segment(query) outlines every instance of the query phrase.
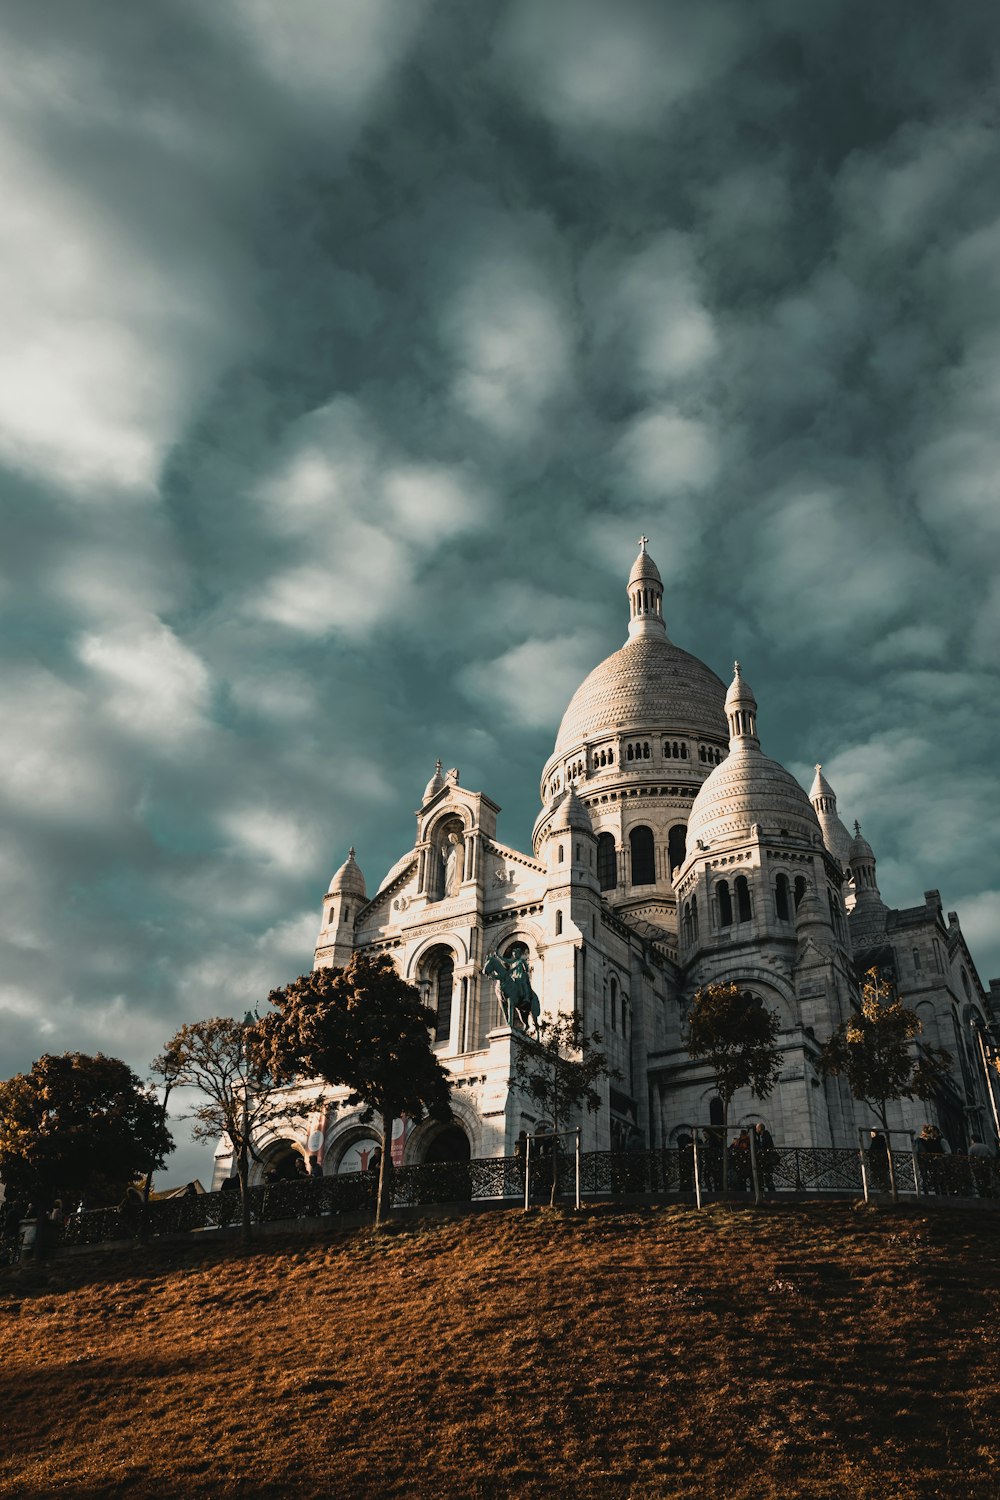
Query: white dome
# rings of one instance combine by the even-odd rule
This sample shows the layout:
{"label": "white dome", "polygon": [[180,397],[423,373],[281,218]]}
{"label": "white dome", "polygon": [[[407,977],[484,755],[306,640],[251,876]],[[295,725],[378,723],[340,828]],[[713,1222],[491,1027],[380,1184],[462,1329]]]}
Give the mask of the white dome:
{"label": "white dome", "polygon": [[332,878],[328,890],[328,895],[342,893],[365,898],[366,890],[364,878],[355,858],[355,851],[352,845],[349,851],[348,858],[336,872]]}
{"label": "white dome", "polygon": [[741,837],[756,823],[769,832],[785,831],[790,835],[813,841],[822,837],[816,814],[803,788],[782,765],[762,754],[753,742],[735,741],[727,758],[711,772],[695,798],[688,822],[687,845],[690,854],[700,840],[709,848],[717,841]]}
{"label": "white dome", "polygon": [[557,758],[581,743],[620,729],[686,732],[724,743],[728,738],[724,706],[726,686],[708,666],[661,635],[634,638],[599,664],[576,690],[562,719],[553,752]]}

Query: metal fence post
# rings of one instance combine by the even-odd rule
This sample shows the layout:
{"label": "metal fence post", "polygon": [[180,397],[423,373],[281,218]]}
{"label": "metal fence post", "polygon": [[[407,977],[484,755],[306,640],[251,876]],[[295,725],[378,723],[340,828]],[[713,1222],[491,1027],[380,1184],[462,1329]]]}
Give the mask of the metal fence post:
{"label": "metal fence post", "polygon": [[581,1207],[581,1129],[577,1126],[575,1145],[575,1206],[578,1211]]}
{"label": "metal fence post", "polygon": [[755,1131],[752,1127],[749,1134],[751,1169],[754,1192],[754,1206],[760,1206],[761,1198],[760,1180],[755,1141]]}
{"label": "metal fence post", "polygon": [[699,1165],[698,1146],[698,1127],[693,1127],[693,1135],[692,1146],[694,1170],[694,1182],[696,1201],[696,1205],[698,1209],[702,1209],[702,1202]]}
{"label": "metal fence post", "polygon": [[914,1131],[907,1131],[910,1141],[910,1149],[912,1170],[913,1174],[915,1195],[921,1195],[922,1190],[918,1165],[918,1153],[916,1147],[916,1139]]}

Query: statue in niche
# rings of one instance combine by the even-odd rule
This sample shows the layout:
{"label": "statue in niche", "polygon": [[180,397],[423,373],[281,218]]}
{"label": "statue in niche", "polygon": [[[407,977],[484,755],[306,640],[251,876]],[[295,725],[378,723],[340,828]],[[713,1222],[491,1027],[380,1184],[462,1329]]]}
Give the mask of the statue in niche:
{"label": "statue in niche", "polygon": [[464,843],[459,833],[451,832],[440,852],[443,869],[443,894],[445,898],[457,895],[464,875]]}

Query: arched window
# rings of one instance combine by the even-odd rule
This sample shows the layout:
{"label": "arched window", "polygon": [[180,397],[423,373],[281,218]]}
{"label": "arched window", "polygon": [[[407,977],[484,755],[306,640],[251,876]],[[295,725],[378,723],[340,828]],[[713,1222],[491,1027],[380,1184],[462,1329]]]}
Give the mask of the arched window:
{"label": "arched window", "polygon": [[732,903],[729,885],[726,880],[721,880],[716,887],[717,895],[719,926],[727,927],[732,925],[733,917]]}
{"label": "arched window", "polygon": [[912,955],[914,971],[916,973],[920,973],[922,969],[921,955],[919,949],[915,947],[912,951]]}
{"label": "arched window", "polygon": [[429,991],[427,1002],[435,1014],[434,1039],[435,1043],[444,1043],[449,1040],[451,1028],[453,991],[454,987],[454,961],[449,950],[442,948],[433,951],[425,967],[425,973],[429,982]]}
{"label": "arched window", "polygon": [[720,1098],[716,1096],[711,1099],[709,1107],[709,1119],[711,1127],[722,1127],[724,1119],[724,1115],[722,1102]]}
{"label": "arched window", "polygon": [[558,936],[562,934],[563,928],[563,914],[561,910],[557,908],[555,915],[555,934]]}
{"label": "arched window", "polygon": [[626,748],[626,759],[630,761],[634,759],[634,751],[633,746],[630,742]]}
{"label": "arched window", "polygon": [[797,911],[806,892],[807,887],[807,883],[804,876],[799,876],[795,878],[794,889],[794,904]]}
{"label": "arched window", "polygon": [[668,839],[668,861],[671,872],[683,864],[686,853],[686,827],[682,824],[676,824],[669,830]]}
{"label": "arched window", "polygon": [[642,746],[642,757],[647,760],[651,758],[650,746],[648,742],[644,742]]}
{"label": "arched window", "polygon": [[790,920],[789,886],[788,877],[783,873],[779,873],[775,883],[775,912],[778,920],[786,921]]}
{"label": "arched window", "polygon": [[631,881],[634,886],[654,884],[656,879],[655,870],[654,840],[651,829],[645,826],[638,826],[630,831],[629,837],[631,858]]}
{"label": "arched window", "polygon": [[686,743],[682,742],[680,748],[680,754],[682,759],[688,759],[688,747]]}
{"label": "arched window", "polygon": [[694,941],[697,941],[699,934],[699,925],[697,895],[691,897],[691,913],[692,935]]}
{"label": "arched window", "polygon": [[611,1012],[611,1025],[612,1029],[617,1029],[617,1008],[618,986],[616,978],[612,977],[610,984]]}
{"label": "arched window", "polygon": [[612,834],[605,832],[598,835],[597,862],[597,871],[599,888],[603,891],[613,889],[618,885],[617,864],[615,840]]}
{"label": "arched window", "polygon": [[685,947],[691,944],[693,935],[691,913],[691,902],[684,902],[682,922],[682,936]]}
{"label": "arched window", "polygon": [[741,875],[736,878],[734,885],[737,911],[737,921],[744,922],[751,920],[751,900],[748,882],[745,876]]}
{"label": "arched window", "polygon": [[557,850],[557,859],[559,863],[564,862],[564,846],[559,843]]}

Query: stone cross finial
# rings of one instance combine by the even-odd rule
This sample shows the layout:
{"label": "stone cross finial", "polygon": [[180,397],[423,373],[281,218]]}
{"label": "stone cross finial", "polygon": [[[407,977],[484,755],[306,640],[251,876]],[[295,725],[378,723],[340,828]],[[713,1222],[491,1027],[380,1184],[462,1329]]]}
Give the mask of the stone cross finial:
{"label": "stone cross finial", "polygon": [[355,859],[355,847],[350,845],[349,852],[349,859]]}
{"label": "stone cross finial", "polygon": [[854,822],[855,836],[860,837],[861,832],[859,820],[858,822],[857,818]]}
{"label": "stone cross finial", "polygon": [[817,774],[821,772],[822,767],[822,763],[816,763],[814,768]]}
{"label": "stone cross finial", "polygon": [[645,553],[649,538],[644,535],[639,538],[640,552]]}
{"label": "stone cross finial", "polygon": [[734,676],[739,677],[740,675],[740,664],[737,659],[734,663]]}

